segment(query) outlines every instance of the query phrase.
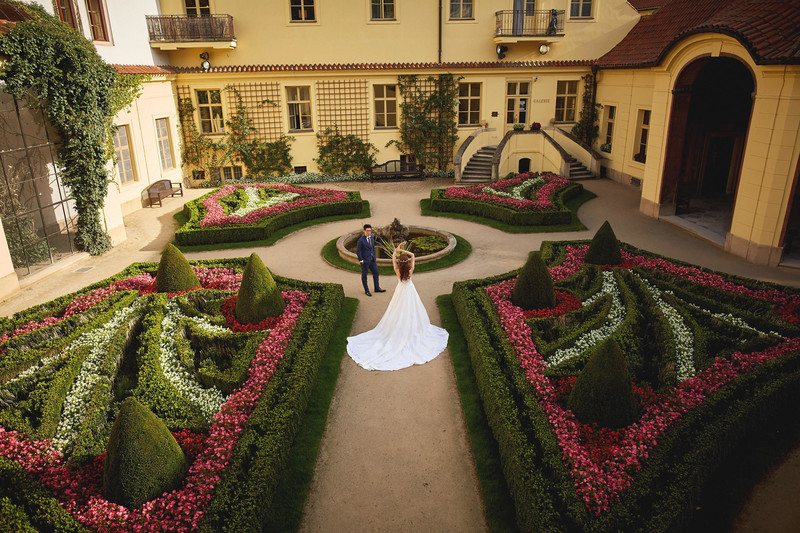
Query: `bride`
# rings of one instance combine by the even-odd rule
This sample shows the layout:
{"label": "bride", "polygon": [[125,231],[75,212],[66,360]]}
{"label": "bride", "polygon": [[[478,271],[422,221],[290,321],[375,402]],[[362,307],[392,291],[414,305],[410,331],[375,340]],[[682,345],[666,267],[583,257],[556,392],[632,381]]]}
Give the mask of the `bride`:
{"label": "bride", "polygon": [[433,359],[447,347],[448,331],[431,324],[428,315],[411,279],[415,264],[415,255],[402,247],[407,243],[403,242],[395,248],[392,257],[394,270],[399,280],[385,314],[374,329],[348,338],[347,352],[356,363],[367,370],[398,370],[416,364],[423,364]]}

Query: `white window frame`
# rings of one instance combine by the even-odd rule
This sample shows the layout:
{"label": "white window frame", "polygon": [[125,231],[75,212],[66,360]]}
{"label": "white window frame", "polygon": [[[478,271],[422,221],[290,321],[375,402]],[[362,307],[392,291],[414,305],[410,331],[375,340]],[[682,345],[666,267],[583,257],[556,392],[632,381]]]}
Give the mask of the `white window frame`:
{"label": "white window frame", "polygon": [[[569,18],[572,20],[589,20],[594,18],[595,0],[569,0]],[[572,15],[574,6],[578,8],[579,15]],[[588,6],[589,15],[582,14],[587,6]]]}
{"label": "white window frame", "polygon": [[[642,164],[646,163],[647,149],[649,138],[650,121],[652,120],[651,110],[647,109],[639,109],[637,113],[637,122],[635,142],[635,150],[633,155],[634,161]],[[635,158],[640,155],[641,153],[641,161],[637,161]]]}
{"label": "white window frame", "polygon": [[[289,132],[302,132],[313,131],[313,113],[311,101],[311,87],[307,85],[285,86],[289,123]],[[308,93],[308,100],[301,99],[301,89],[307,89]],[[299,127],[293,127],[293,117],[298,117],[298,122],[296,123]],[[307,113],[303,113],[303,104],[307,104]],[[296,92],[295,98],[290,97],[292,90]],[[304,126],[304,118],[307,117],[308,125]]]}
{"label": "white window frame", "polygon": [[[169,171],[176,168],[175,161],[169,117],[156,117],[154,120],[155,135],[159,157],[159,159],[162,171]],[[161,131],[159,131],[159,125],[162,120],[165,125],[165,132],[166,136],[163,136]],[[165,161],[165,155],[169,155],[170,162]],[[168,162],[171,166],[167,166]]]}
{"label": "white window frame", "polygon": [[[184,8],[187,16],[194,17],[204,16],[208,16],[211,14],[210,5],[210,0],[184,0]],[[194,3],[194,6],[191,7],[187,5],[190,1]],[[193,12],[189,12],[191,8]]]}
{"label": "white window frame", "polygon": [[[480,125],[481,104],[482,92],[482,82],[459,82],[459,96],[458,115],[457,122],[459,127],[467,127]],[[468,86],[468,94],[464,97],[461,96],[461,86]],[[470,117],[477,111],[477,117],[475,122],[470,121]],[[462,113],[466,113],[467,119],[466,123],[461,121]],[[462,101],[467,101],[467,109],[462,111]],[[473,95],[473,89],[477,85],[478,96]],[[472,108],[475,102],[477,102],[477,109]]]}
{"label": "white window frame", "polygon": [[[374,125],[375,129],[398,129],[399,101],[399,89],[397,84],[373,84],[373,111],[375,116]],[[394,97],[390,97],[385,94],[388,87],[394,87]],[[389,103],[394,102],[394,112],[388,111]],[[384,124],[380,126],[379,121],[380,116],[384,118]],[[378,111],[379,103],[383,103],[383,111]],[[381,96],[377,95],[378,87],[383,91]],[[393,124],[389,124],[389,117],[393,117]]]}
{"label": "white window frame", "polygon": [[[580,89],[578,80],[557,80],[555,107],[555,122],[560,123],[571,123],[576,122],[578,113],[577,106],[579,89]],[[575,92],[569,92],[572,83],[574,84]],[[561,83],[566,88],[564,92],[560,92]],[[571,119],[568,113],[571,111]],[[570,103],[573,105],[570,107]]]}
{"label": "white window frame", "polygon": [[[199,132],[204,135],[219,135],[225,133],[225,117],[222,90],[214,88],[206,89],[195,89],[194,94],[196,102],[198,125],[199,123]],[[219,97],[219,103],[212,103],[212,92],[218,93]],[[202,104],[200,93],[205,93],[207,102]],[[208,108],[208,118],[203,118],[203,110]],[[204,127],[205,122],[209,124],[211,131],[206,131]],[[218,116],[215,118],[215,110],[218,110]]]}
{"label": "white window frame", "polygon": [[600,144],[610,144],[613,146],[614,129],[616,121],[616,105],[607,105],[605,108],[605,123],[604,127],[603,136],[604,142]]}
{"label": "white window frame", "polygon": [[[504,112],[504,121],[506,125],[510,126],[517,123],[527,124],[529,117],[531,100],[532,86],[531,80],[506,80],[505,84],[506,90],[505,98],[506,104]],[[510,84],[516,84],[516,92],[513,94],[509,94]],[[527,84],[527,92],[522,94],[521,90],[521,84]],[[508,122],[509,113],[513,113],[514,121]],[[509,109],[509,103],[514,101],[513,110]],[[521,109],[523,100],[525,101],[524,110]],[[520,116],[524,112],[524,118]]]}
{"label": "white window frame", "polygon": [[[397,21],[397,0],[369,0],[369,20],[374,22],[389,21]],[[391,5],[392,15],[391,17],[385,16],[387,5]],[[379,17],[375,17],[374,9],[376,5],[376,3],[381,15]]]}
{"label": "white window frame", "polygon": [[[448,20],[454,21],[471,20],[475,20],[475,6],[476,0],[448,0],[447,8],[448,10]],[[466,3],[471,7],[471,12],[470,16],[464,16],[464,7]],[[453,10],[454,4],[457,4],[459,9],[459,13],[457,17],[453,17]]]}
{"label": "white window frame", "polygon": [[[307,23],[316,23],[319,19],[318,8],[316,0],[288,0],[289,10],[289,19],[290,23],[298,24]],[[301,18],[295,19],[293,16],[293,11],[297,6],[301,11]],[[313,18],[306,18],[306,14],[309,9],[313,10]]]}
{"label": "white window frame", "polygon": [[[126,186],[134,183],[138,181],[138,177],[134,159],[129,125],[118,125],[115,133],[113,137],[113,141],[116,158],[116,163],[115,168],[120,186]],[[124,132],[126,144],[121,143],[120,132]],[[128,179],[128,169],[130,172],[130,179]]]}

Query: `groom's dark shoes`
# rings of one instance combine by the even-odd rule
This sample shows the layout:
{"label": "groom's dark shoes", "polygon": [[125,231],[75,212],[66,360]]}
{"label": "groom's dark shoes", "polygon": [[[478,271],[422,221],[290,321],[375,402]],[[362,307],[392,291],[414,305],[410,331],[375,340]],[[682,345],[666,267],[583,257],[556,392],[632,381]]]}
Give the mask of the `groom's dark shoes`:
{"label": "groom's dark shoes", "polygon": [[386,290],[381,288],[376,288],[375,291],[377,293],[381,293],[386,292]]}
{"label": "groom's dark shoes", "polygon": [[371,292],[367,290],[368,291],[365,291],[366,296],[372,296]]}

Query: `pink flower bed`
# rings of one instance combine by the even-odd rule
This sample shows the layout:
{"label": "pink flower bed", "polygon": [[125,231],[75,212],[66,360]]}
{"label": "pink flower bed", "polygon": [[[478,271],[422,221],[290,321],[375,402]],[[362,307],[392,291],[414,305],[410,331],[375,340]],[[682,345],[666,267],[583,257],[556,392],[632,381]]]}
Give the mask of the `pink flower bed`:
{"label": "pink flower bed", "polygon": [[[182,532],[194,530],[199,524],[228,463],[241,431],[245,428],[258,400],[282,358],[291,338],[298,318],[308,300],[308,294],[300,291],[282,291],[286,306],[283,314],[270,324],[272,328],[258,347],[244,383],[227,400],[212,420],[208,436],[195,444],[200,450],[181,487],[132,510],[105,500],[102,496],[93,468],[76,469],[69,466],[61,455],[49,448],[49,441],[32,441],[15,431],[8,431],[0,426],[0,454],[20,464],[22,468],[54,493],[61,503],[85,527],[99,531],[177,531]],[[106,298],[117,290],[137,290],[148,293],[154,279],[148,274],[140,274],[91,292],[70,304],[72,309],[96,304],[104,293]],[[242,276],[229,269],[197,269],[203,286],[222,285],[229,290],[237,290]]]}
{"label": "pink flower bed", "polygon": [[[225,185],[208,197],[200,201],[207,211],[200,223],[200,227],[251,224],[273,215],[294,209],[319,204],[345,201],[347,197],[346,192],[327,189],[319,189],[299,187],[281,183],[244,185]],[[300,197],[290,202],[283,202],[279,204],[254,210],[243,216],[235,215],[226,215],[223,205],[219,203],[220,199],[231,194],[236,190],[251,187],[268,189],[299,194]]]}
{"label": "pink flower bed", "polygon": [[[786,339],[781,343],[761,351],[750,353],[737,352],[725,358],[718,358],[709,368],[682,382],[666,394],[659,396],[649,391],[640,391],[640,396],[648,396],[648,401],[643,403],[641,419],[630,426],[616,430],[592,427],[579,422],[563,403],[565,384],[563,380],[552,380],[544,375],[546,364],[533,342],[524,312],[509,301],[513,283],[504,282],[485,288],[498,314],[503,329],[516,354],[528,380],[533,386],[540,406],[546,415],[562,449],[562,457],[572,476],[576,490],[589,510],[595,514],[606,511],[629,485],[664,431],[678,421],[688,412],[699,405],[715,391],[763,363],[800,350],[800,338]],[[625,253],[624,258],[631,263],[658,269],[701,284],[722,288],[728,292],[742,294],[778,303],[795,303],[798,297],[773,290],[754,290],[726,280],[718,275],[704,272],[697,268],[674,265],[665,260]],[[562,279],[577,271],[582,264],[588,246],[569,246],[564,262],[550,269],[553,279]]]}
{"label": "pink flower bed", "polygon": [[568,179],[551,173],[544,173],[540,176],[545,180],[536,193],[536,200],[508,198],[482,192],[486,187],[505,192],[529,179],[535,178],[536,174],[524,173],[512,178],[501,180],[485,186],[481,185],[465,187],[449,187],[445,189],[445,194],[448,198],[474,200],[497,204],[510,208],[525,211],[540,211],[552,209],[553,205],[551,198],[552,194],[570,183]]}

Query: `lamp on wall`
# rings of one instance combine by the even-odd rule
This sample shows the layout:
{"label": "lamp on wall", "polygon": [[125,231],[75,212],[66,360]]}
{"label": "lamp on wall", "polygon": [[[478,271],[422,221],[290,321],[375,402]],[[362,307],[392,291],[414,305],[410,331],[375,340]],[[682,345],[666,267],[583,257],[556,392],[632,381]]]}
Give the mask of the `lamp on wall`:
{"label": "lamp on wall", "polygon": [[539,52],[541,55],[545,55],[546,54],[550,51],[550,47],[546,44],[542,44],[539,48]]}
{"label": "lamp on wall", "polygon": [[208,60],[209,56],[208,52],[204,52],[200,54],[200,58],[203,60],[201,64],[201,68],[202,67],[204,71],[208,71],[210,68],[210,64]]}
{"label": "lamp on wall", "polygon": [[498,57],[498,60],[502,60],[505,56],[505,53],[508,49],[508,47],[500,44],[499,43],[496,47],[496,53]]}

